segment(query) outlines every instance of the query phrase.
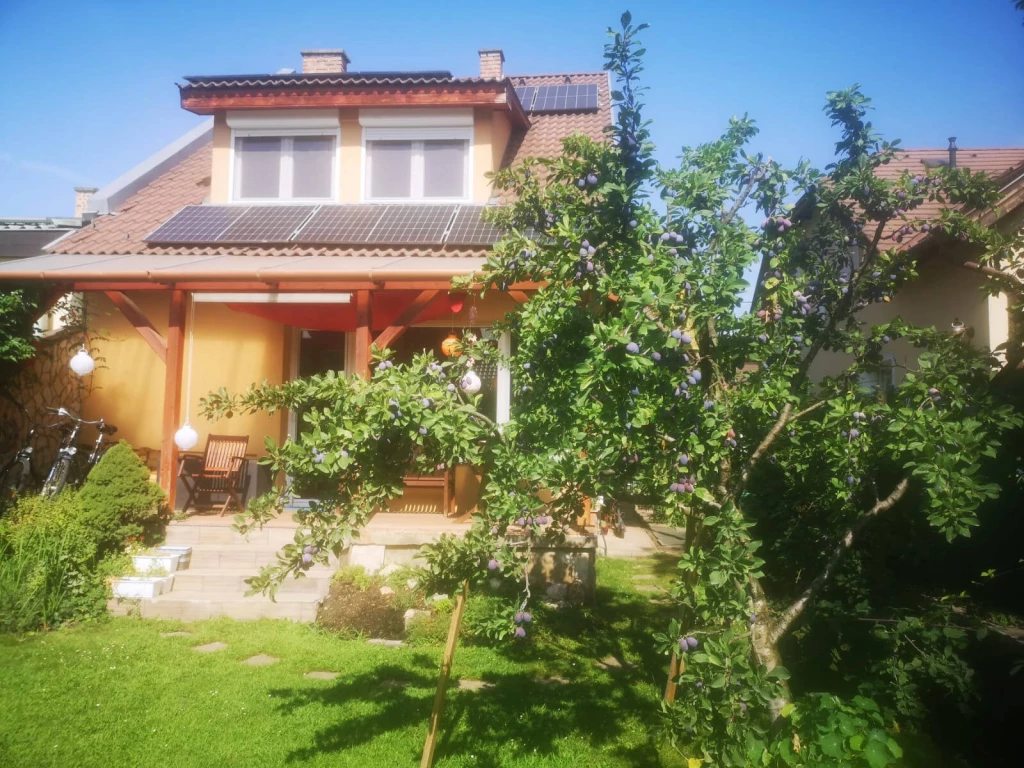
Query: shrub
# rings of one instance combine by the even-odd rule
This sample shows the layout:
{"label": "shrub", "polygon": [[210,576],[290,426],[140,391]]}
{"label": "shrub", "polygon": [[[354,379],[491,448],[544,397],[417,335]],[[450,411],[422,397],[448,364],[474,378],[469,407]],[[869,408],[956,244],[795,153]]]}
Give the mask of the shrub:
{"label": "shrub", "polygon": [[0,521],[0,631],[24,631],[53,627],[66,622],[101,615],[105,608],[105,589],[102,578],[96,572],[98,541],[93,531],[85,524],[76,494],[69,492],[52,501],[36,497],[21,498],[10,519]]}
{"label": "shrub", "polygon": [[135,454],[128,442],[122,441],[107,451],[88,476],[79,494],[84,523],[96,532],[101,551],[119,547],[130,537],[152,537],[154,530],[166,518],[165,497],[163,490],[149,481],[149,470]]}

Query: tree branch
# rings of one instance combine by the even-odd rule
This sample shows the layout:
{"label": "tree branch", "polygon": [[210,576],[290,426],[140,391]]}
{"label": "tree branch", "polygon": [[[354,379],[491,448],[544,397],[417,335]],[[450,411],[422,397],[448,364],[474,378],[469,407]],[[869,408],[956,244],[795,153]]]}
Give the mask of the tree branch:
{"label": "tree branch", "polygon": [[785,427],[795,421],[823,406],[827,401],[821,400],[791,416],[791,404],[785,404],[776,422],[749,458],[741,475],[739,484],[733,495],[737,497],[743,492],[753,469],[774,442]]}
{"label": "tree branch", "polygon": [[879,501],[867,512],[859,517],[844,535],[833,551],[824,568],[795,602],[791,604],[774,624],[769,635],[769,640],[773,645],[782,637],[791,625],[804,611],[809,603],[830,580],[849,549],[852,547],[855,538],[869,522],[882,513],[893,507],[905,494],[909,486],[909,478],[904,477],[887,497]]}
{"label": "tree branch", "polygon": [[1011,273],[996,268],[983,265],[976,262],[968,261],[964,261],[960,265],[967,269],[977,271],[989,276],[1011,283],[1018,291],[1024,288],[1024,280]]}

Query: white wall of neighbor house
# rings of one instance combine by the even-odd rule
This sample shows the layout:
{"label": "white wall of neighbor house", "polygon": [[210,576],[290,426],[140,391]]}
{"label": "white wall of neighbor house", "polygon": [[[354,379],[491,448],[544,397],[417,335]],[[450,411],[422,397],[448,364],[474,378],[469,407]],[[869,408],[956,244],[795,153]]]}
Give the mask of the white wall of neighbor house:
{"label": "white wall of neighbor house", "polygon": [[[864,333],[869,332],[872,325],[889,321],[897,317],[915,325],[949,331],[954,320],[959,320],[973,331],[972,344],[992,349],[1007,340],[1008,318],[1005,296],[989,296],[982,288],[986,281],[983,276],[939,259],[926,259],[918,265],[920,277],[904,286],[890,302],[873,304],[858,313],[857,318],[863,325]],[[897,339],[887,345],[885,351],[893,356],[897,382],[902,379],[908,367],[914,367],[920,351],[905,340]],[[821,352],[811,367],[810,374],[814,380],[841,373],[850,364],[850,357],[841,353]]]}

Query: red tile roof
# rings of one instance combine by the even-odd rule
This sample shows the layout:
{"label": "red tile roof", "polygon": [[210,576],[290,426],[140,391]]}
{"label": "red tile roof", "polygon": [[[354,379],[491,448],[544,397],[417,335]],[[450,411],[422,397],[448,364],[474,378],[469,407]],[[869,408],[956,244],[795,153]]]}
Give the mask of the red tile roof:
{"label": "red tile roof", "polygon": [[[960,148],[957,153],[957,168],[968,168],[973,172],[985,172],[994,180],[998,180],[1010,170],[1024,163],[1024,147],[1010,148]],[[925,173],[930,165],[935,165],[949,158],[948,149],[908,149],[898,151],[895,159],[886,165],[880,166],[876,171],[876,176],[891,181],[897,179],[906,171],[912,174]],[[926,201],[911,212],[911,217],[932,220],[939,218],[945,206],[937,202]],[[901,250],[908,249],[924,240],[927,233],[918,233],[895,246]],[[902,225],[899,221],[887,227],[886,236]]]}
{"label": "red tile roof", "polygon": [[[49,253],[114,255],[137,254],[343,256],[482,256],[488,251],[484,248],[363,247],[253,246],[183,247],[151,246],[143,238],[185,205],[202,204],[209,194],[212,159],[212,144],[205,144],[123,202],[113,215],[100,216],[73,235],[62,240],[49,249]],[[598,140],[603,139],[605,126],[611,124],[612,114],[608,74],[600,72],[559,75],[509,76],[514,86],[562,84],[565,82],[598,84],[599,109],[595,112],[546,114],[530,115],[530,129],[513,133],[503,159],[503,165],[514,164],[527,157],[552,157],[560,153],[562,139],[578,131]]]}

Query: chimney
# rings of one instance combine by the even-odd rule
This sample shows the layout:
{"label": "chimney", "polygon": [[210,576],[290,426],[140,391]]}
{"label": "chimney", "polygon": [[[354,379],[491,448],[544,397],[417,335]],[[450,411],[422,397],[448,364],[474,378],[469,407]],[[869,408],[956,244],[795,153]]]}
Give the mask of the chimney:
{"label": "chimney", "polygon": [[486,79],[503,79],[503,68],[504,56],[503,51],[499,48],[488,48],[478,50],[480,61],[480,77]]}
{"label": "chimney", "polygon": [[82,218],[88,209],[92,197],[98,190],[97,188],[87,187],[74,187],[75,196],[74,218]]}
{"label": "chimney", "polygon": [[951,170],[957,168],[957,153],[958,149],[956,145],[956,137],[949,137],[948,157],[949,161],[948,166]]}
{"label": "chimney", "polygon": [[328,74],[345,73],[350,60],[343,49],[315,49],[300,51],[303,62],[302,70],[303,74]]}

